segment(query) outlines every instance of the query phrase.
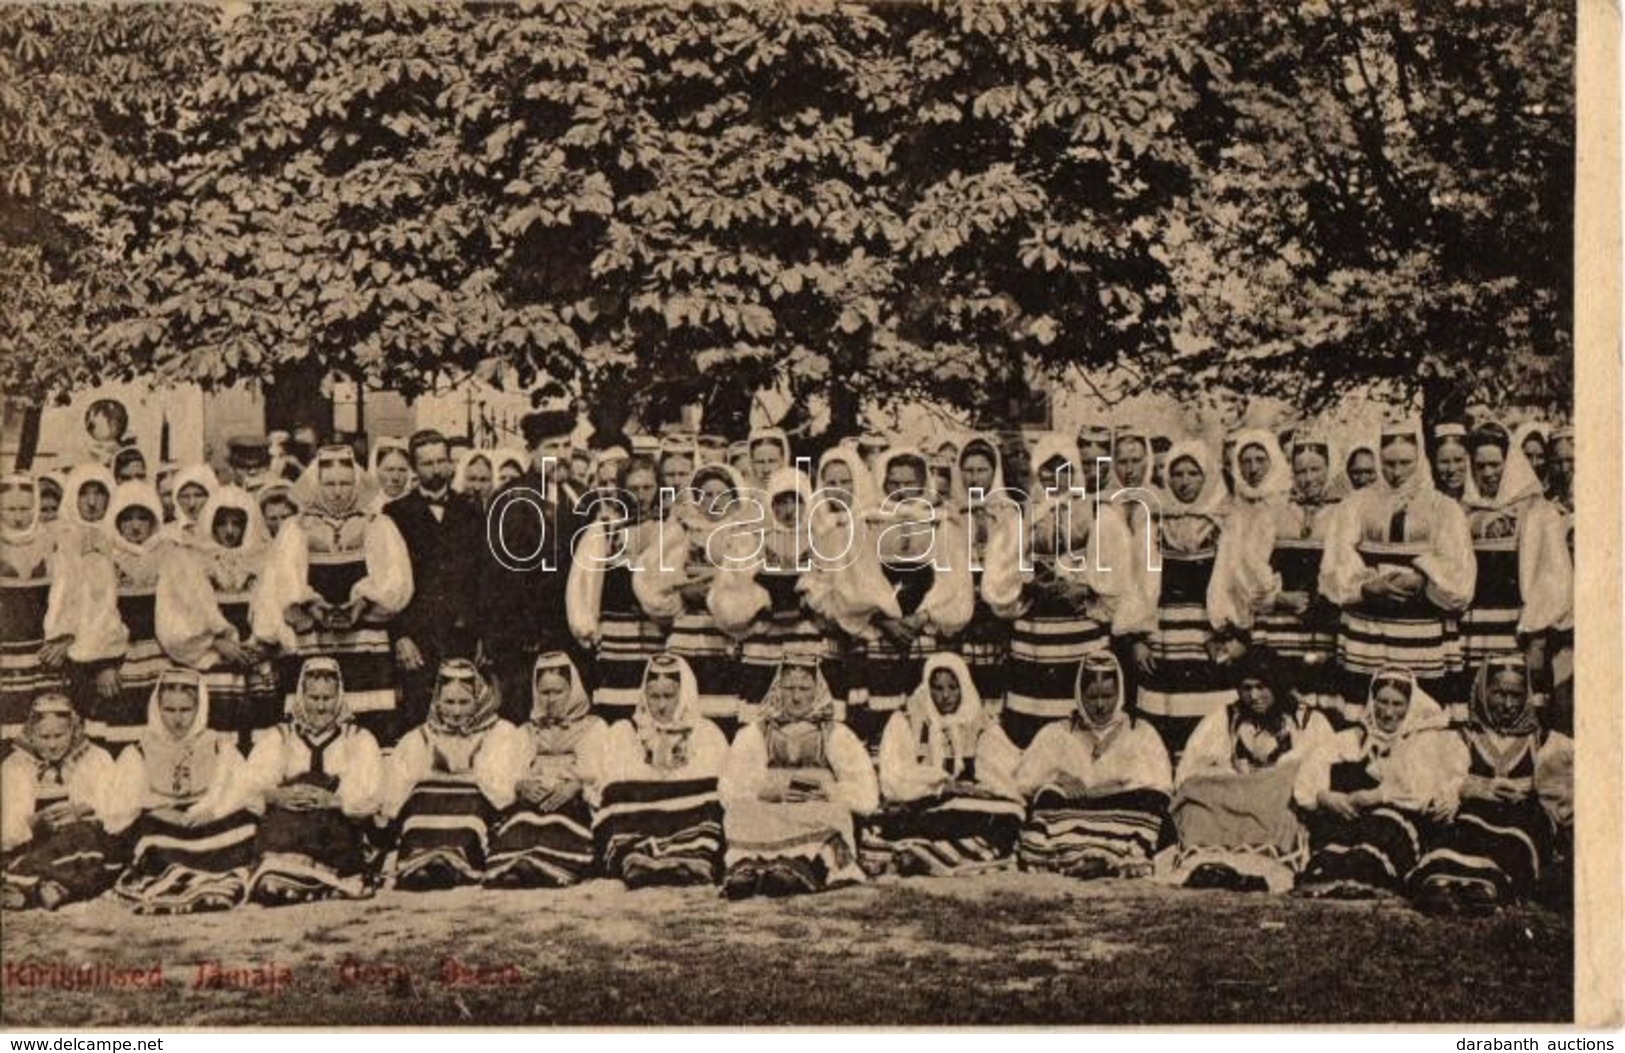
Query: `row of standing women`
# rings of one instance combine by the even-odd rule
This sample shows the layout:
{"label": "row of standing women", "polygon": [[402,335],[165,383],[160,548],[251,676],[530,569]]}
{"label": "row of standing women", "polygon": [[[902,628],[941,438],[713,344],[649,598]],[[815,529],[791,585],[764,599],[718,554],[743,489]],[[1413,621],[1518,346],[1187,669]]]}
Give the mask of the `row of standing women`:
{"label": "row of standing women", "polygon": [[195,671],[161,673],[140,740],[116,759],[87,739],[83,721],[64,697],[47,693],[33,703],[21,745],[0,767],[0,847],[6,908],[54,908],[110,890],[141,913],[177,913],[369,896],[382,881],[401,889],[559,887],[599,874],[639,886],[720,884],[728,899],[808,893],[882,873],[956,875],[1018,865],[1080,879],[1152,877],[1188,886],[1353,897],[1406,894],[1430,912],[1478,914],[1555,888],[1572,816],[1572,742],[1539,727],[1522,658],[1489,659],[1477,672],[1468,721],[1454,727],[1409,672],[1386,669],[1372,678],[1362,718],[1341,732],[1301,705],[1295,687],[1257,654],[1237,664],[1230,701],[1202,721],[1176,767],[1153,728],[1127,712],[1124,671],[1110,655],[1091,656],[1079,667],[1071,716],[1046,726],[1023,751],[1001,731],[958,656],[935,655],[903,708],[886,722],[877,765],[842,722],[814,662],[785,662],[777,670],[762,711],[732,742],[699,712],[697,683],[686,662],[667,652],[648,662],[630,718],[609,724],[594,714],[574,662],[557,652],[534,663],[530,717],[518,727],[500,718],[490,686],[470,662],[451,659],[439,668],[429,716],[387,755],[352,718],[339,664],[327,657],[304,662],[290,719],[242,756],[229,736],[208,730],[209,688]]}

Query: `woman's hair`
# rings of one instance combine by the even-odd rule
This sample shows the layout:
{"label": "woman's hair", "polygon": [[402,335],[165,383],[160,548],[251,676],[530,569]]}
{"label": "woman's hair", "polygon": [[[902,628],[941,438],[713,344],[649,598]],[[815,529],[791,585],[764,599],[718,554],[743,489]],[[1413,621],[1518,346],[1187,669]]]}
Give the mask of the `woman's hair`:
{"label": "woman's hair", "polygon": [[1510,436],[1506,429],[1493,421],[1480,426],[1471,433],[1470,440],[1470,449],[1475,451],[1485,446],[1492,446],[1496,448],[1504,455],[1508,452],[1510,445]]}

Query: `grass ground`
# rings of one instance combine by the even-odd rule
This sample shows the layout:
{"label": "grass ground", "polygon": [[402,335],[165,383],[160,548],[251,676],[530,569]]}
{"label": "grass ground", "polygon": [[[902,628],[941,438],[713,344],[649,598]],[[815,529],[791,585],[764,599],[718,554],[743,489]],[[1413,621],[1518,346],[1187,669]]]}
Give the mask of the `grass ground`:
{"label": "grass ground", "polygon": [[[478,1025],[1051,1025],[1559,1021],[1572,1019],[1572,925],[1566,915],[1519,909],[1488,920],[1428,919],[1397,903],[1351,904],[1173,889],[1142,882],[1080,884],[1056,877],[1012,873],[950,880],[890,880],[798,900],[725,903],[711,890],[626,890],[599,881],[561,892],[385,893],[371,901],[171,919],[134,917],[109,900],[5,918],[0,943],[5,978],[0,1023],[27,1027]],[[135,990],[71,991],[24,985],[30,964],[163,968],[162,993]],[[224,987],[208,979],[207,962],[219,962]]]}

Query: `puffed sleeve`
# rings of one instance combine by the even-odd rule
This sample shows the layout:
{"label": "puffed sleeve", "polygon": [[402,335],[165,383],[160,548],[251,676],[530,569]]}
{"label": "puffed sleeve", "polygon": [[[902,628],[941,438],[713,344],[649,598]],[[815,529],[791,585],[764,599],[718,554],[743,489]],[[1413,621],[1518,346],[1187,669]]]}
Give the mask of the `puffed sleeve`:
{"label": "puffed sleeve", "polygon": [[398,743],[386,762],[384,788],[379,812],[387,819],[395,819],[418,783],[430,774],[434,762],[430,744],[420,728],[409,734]]}
{"label": "puffed sleeve", "polygon": [[286,618],[290,607],[313,600],[317,595],[310,585],[307,540],[303,529],[295,517],[284,523],[266,557],[261,579],[250,601],[250,626],[256,639],[280,645],[286,652],[297,648],[297,636]]}
{"label": "puffed sleeve", "polygon": [[51,578],[43,627],[46,640],[72,637],[67,656],[75,662],[86,663],[116,659],[123,655],[128,645],[128,630],[120,617],[117,605],[117,575],[111,557],[100,551],[75,552],[65,545],[59,547],[51,562]]}
{"label": "puffed sleeve", "polygon": [[[895,591],[884,576],[877,546],[878,535],[862,520],[854,522],[852,544],[840,560],[819,560],[811,573],[803,575],[803,583],[799,587],[807,598],[808,606],[852,636],[862,636],[867,632],[874,617],[902,618]],[[829,557],[836,556],[834,543],[826,536],[820,543],[820,552]],[[921,610],[930,599],[929,592]]]}
{"label": "puffed sleeve", "polygon": [[1149,724],[1137,723],[1128,732],[1127,741],[1132,747],[1131,759],[1126,772],[1119,775],[1128,789],[1141,789],[1171,794],[1174,784],[1172,768],[1167,750],[1159,734]]}
{"label": "puffed sleeve", "polygon": [[1020,509],[1013,506],[999,505],[989,507],[988,537],[985,548],[981,590],[982,598],[995,615],[1008,621],[1024,614],[1030,602],[1025,596],[1025,586],[1031,579],[1031,569],[1023,567],[1023,553],[1026,529],[1025,516]]}
{"label": "puffed sleeve", "polygon": [[771,597],[754,577],[760,561],[751,554],[759,551],[760,534],[735,530],[716,540],[726,557],[713,578],[707,597],[707,607],[720,629],[738,639],[748,634],[758,615],[771,607]]}
{"label": "puffed sleeve", "polygon": [[347,737],[349,755],[347,768],[340,780],[338,796],[342,813],[353,818],[363,818],[375,814],[379,809],[385,786],[385,763],[380,749],[373,735],[364,729],[355,729]]}
{"label": "puffed sleeve", "polygon": [[512,758],[524,751],[526,744],[518,740],[529,737],[508,721],[500,720],[487,732],[487,737],[473,759],[473,776],[482,793],[493,806],[500,810],[510,807],[516,798],[515,789],[516,777],[512,777]]}
{"label": "puffed sleeve", "polygon": [[1330,789],[1332,768],[1336,764],[1358,759],[1364,737],[1358,728],[1349,728],[1326,739],[1306,754],[1295,778],[1293,796],[1299,807],[1308,810],[1315,810],[1318,806],[1319,795]]}
{"label": "puffed sleeve", "polygon": [[[881,739],[878,758],[880,796],[887,802],[910,802],[931,796],[939,784],[939,772],[927,765],[920,764],[915,758],[914,737],[906,713],[900,711],[892,714],[886,723]],[[980,776],[982,759],[979,754],[977,771]]]}
{"label": "puffed sleeve", "polygon": [[1323,552],[1318,580],[1318,590],[1330,603],[1346,607],[1362,600],[1364,586],[1376,576],[1374,571],[1366,565],[1358,550],[1364,505],[1371,499],[1361,490],[1341,503],[1329,517],[1326,542]]}
{"label": "puffed sleeve", "polygon": [[566,590],[566,610],[568,623],[572,634],[579,642],[590,643],[598,636],[604,571],[609,555],[609,539],[607,529],[603,523],[594,523],[585,532],[576,550],[570,567]]}
{"label": "puffed sleeve", "polygon": [[730,753],[728,740],[721,730],[710,720],[702,718],[696,725],[693,735],[693,752],[688,766],[691,770],[689,778],[716,778],[720,780],[725,769]]}
{"label": "puffed sleeve", "polygon": [[101,820],[108,806],[108,795],[114,783],[115,771],[115,762],[105,749],[92,744],[74,766],[67,779],[69,799],[76,803],[91,806],[97,819]]}
{"label": "puffed sleeve", "polygon": [[731,801],[755,801],[767,781],[768,759],[765,741],[757,724],[751,724],[738,732],[728,752],[719,784],[719,793],[725,804]]}
{"label": "puffed sleeve", "polygon": [[831,800],[843,804],[857,815],[873,813],[879,807],[879,789],[873,764],[865,747],[852,731],[843,725],[836,725],[830,733],[827,745],[828,760],[836,779],[830,790]]}
{"label": "puffed sleeve", "polygon": [[678,590],[688,582],[687,567],[688,543],[686,530],[668,520],[664,522],[653,543],[637,562],[632,573],[632,586],[635,597],[650,618],[662,622],[669,622],[684,613],[684,601]]}
{"label": "puffed sleeve", "polygon": [[1040,729],[1022,755],[1015,772],[1016,788],[1024,798],[1031,798],[1039,789],[1053,780],[1057,772],[1065,770],[1066,739],[1071,734],[1066,722],[1053,722]]}
{"label": "puffed sleeve", "polygon": [[1519,635],[1535,634],[1566,625],[1572,616],[1573,600],[1573,567],[1566,543],[1566,529],[1561,513],[1547,501],[1537,499],[1528,510],[1521,525],[1518,560],[1520,585],[1523,606],[1517,628]]}
{"label": "puffed sleeve", "polygon": [[1434,531],[1429,551],[1417,558],[1414,565],[1426,578],[1425,594],[1434,605],[1445,611],[1463,611],[1470,604],[1476,587],[1477,563],[1468,522],[1465,513],[1456,502],[1435,493],[1430,510],[1434,516]]}
{"label": "puffed sleeve", "polygon": [[209,669],[219,660],[212,643],[218,634],[235,630],[220,612],[213,588],[198,557],[184,547],[174,546],[166,555],[161,566],[155,601],[155,635],[160,646],[172,660],[195,669]]}
{"label": "puffed sleeve", "polygon": [[286,742],[282,728],[276,728],[256,741],[238,775],[235,786],[231,792],[232,810],[242,807],[262,815],[266,807],[265,795],[281,784],[284,770]]}
{"label": "puffed sleeve", "polygon": [[976,596],[975,584],[969,569],[967,535],[962,523],[956,518],[938,516],[935,520],[932,552],[935,565],[932,584],[916,612],[928,618],[938,634],[951,637],[961,632],[973,616]]}
{"label": "puffed sleeve", "polygon": [[28,842],[33,837],[30,822],[34,812],[35,796],[34,762],[28,754],[19,751],[12,754],[0,766],[0,852],[8,852]]}
{"label": "puffed sleeve", "polygon": [[1017,789],[1015,775],[1022,758],[1021,752],[996,723],[992,723],[983,729],[977,744],[976,769],[976,782],[984,788],[1013,799],[1018,799],[1021,795]]}
{"label": "puffed sleeve", "polygon": [[589,804],[596,805],[604,782],[604,753],[608,742],[610,729],[600,718],[589,718],[592,725],[576,744],[574,759],[575,777],[582,783],[584,796]]}
{"label": "puffed sleeve", "polygon": [[245,761],[230,739],[223,735],[215,734],[216,765],[210,783],[202,798],[186,809],[187,815],[196,815],[206,820],[219,818],[231,814],[235,807],[232,794],[235,788],[241,785]]}
{"label": "puffed sleeve", "polygon": [[1214,569],[1209,581],[1207,604],[1210,623],[1217,631],[1251,631],[1257,611],[1269,609],[1280,590],[1280,578],[1271,565],[1276,533],[1272,508],[1258,504],[1238,509],[1227,521],[1219,540]]}
{"label": "puffed sleeve", "polygon": [[1175,789],[1183,785],[1188,779],[1200,775],[1228,774],[1234,772],[1230,726],[1230,709],[1226,707],[1210,713],[1199,723],[1192,734],[1180,759],[1174,780]]}
{"label": "puffed sleeve", "polygon": [[131,826],[149,804],[149,790],[147,785],[144,758],[139,748],[132,746],[123,750],[115,763],[112,781],[105,799],[106,807],[102,817],[105,829],[111,834],[118,834]]}
{"label": "puffed sleeve", "polygon": [[1562,826],[1572,825],[1574,815],[1574,744],[1572,739],[1560,733],[1550,733],[1537,753],[1534,781],[1535,792],[1542,806],[1553,821]]}
{"label": "puffed sleeve", "polygon": [[1453,812],[1459,806],[1461,790],[1470,769],[1470,755],[1461,735],[1454,730],[1443,729],[1423,732],[1409,736],[1396,745],[1385,766],[1380,792],[1384,803],[1419,811],[1438,805]]}
{"label": "puffed sleeve", "polygon": [[378,514],[371,517],[364,535],[366,575],[351,588],[351,599],[366,599],[378,609],[372,616],[373,620],[382,621],[393,617],[406,607],[412,599],[414,585],[409,551],[393,519],[389,515]]}

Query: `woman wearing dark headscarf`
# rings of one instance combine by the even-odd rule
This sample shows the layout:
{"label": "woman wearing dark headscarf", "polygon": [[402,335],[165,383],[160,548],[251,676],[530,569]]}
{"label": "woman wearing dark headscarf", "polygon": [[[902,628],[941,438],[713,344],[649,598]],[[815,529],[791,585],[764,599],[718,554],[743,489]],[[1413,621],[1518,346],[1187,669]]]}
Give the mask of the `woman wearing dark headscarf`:
{"label": "woman wearing dark headscarf", "polygon": [[1043,728],[1023,756],[1015,777],[1018,788],[1030,801],[1030,817],[1021,836],[1020,857],[1022,869],[1051,871],[1086,879],[1148,876],[1167,816],[1172,780],[1168,755],[1159,735],[1147,724],[1136,721],[1127,710],[1124,672],[1113,654],[1090,654],[1081,664],[1076,683],[1074,717]]}
{"label": "woman wearing dark headscarf", "polygon": [[1432,913],[1486,914],[1535,893],[1550,856],[1559,824],[1572,818],[1572,740],[1558,732],[1544,733],[1538,721],[1528,666],[1519,655],[1491,658],[1478,668],[1472,690],[1469,722],[1455,731],[1438,758],[1436,806],[1450,820],[1436,824],[1424,835],[1422,855],[1409,880],[1419,908]]}
{"label": "woman wearing dark headscarf", "polygon": [[384,790],[384,765],[380,750],[370,733],[354,726],[347,708],[339,663],[331,657],[314,657],[304,661],[288,720],[257,741],[238,780],[237,801],[262,815],[257,840],[258,862],[249,882],[248,898],[269,907],[332,898],[358,898],[371,893],[365,865],[365,837]]}
{"label": "woman wearing dark headscarf", "polygon": [[374,482],[361,471],[349,446],[321,448],[294,488],[302,511],[284,525],[266,558],[264,577],[251,603],[250,618],[256,640],[281,647],[281,680],[290,700],[302,660],[318,653],[339,659],[350,707],[358,725],[369,730],[386,749],[399,738],[396,666],[388,624],[412,600],[413,584],[409,553],[392,518],[371,510]]}
{"label": "woman wearing dark headscarf", "polygon": [[398,824],[398,842],[385,868],[396,887],[417,891],[480,883],[485,876],[490,826],[498,812],[513,802],[514,784],[505,778],[501,760],[519,747],[512,741],[522,733],[499,717],[495,691],[467,659],[447,659],[440,664],[427,721],[402,738],[387,762],[382,814]]}
{"label": "woman wearing dark headscarf", "polygon": [[1204,719],[1193,733],[1175,771],[1175,799],[1171,812],[1181,842],[1174,869],[1188,887],[1224,887],[1242,890],[1286,891],[1308,858],[1307,834],[1292,808],[1294,786],[1300,764],[1332,734],[1323,716],[1299,709],[1282,662],[1264,650],[1254,649],[1234,667],[1235,700]]}
{"label": "woman wearing dark headscarf", "polygon": [[254,858],[255,816],[233,804],[232,791],[244,762],[228,737],[209,729],[207,688],[197,671],[173,668],[161,674],[151,693],[146,726],[138,742],[121,753],[106,798],[107,830],[116,834],[130,829],[131,863],[114,888],[117,895],[141,914],[179,914],[230,909],[242,903]]}
{"label": "woman wearing dark headscarf", "polygon": [[608,730],[603,720],[592,714],[588,693],[572,660],[561,651],[539,655],[533,668],[531,714],[509,753],[499,761],[504,780],[512,782],[514,802],[495,825],[484,883],[494,887],[565,887],[591,875],[595,859],[589,796],[597,797],[600,760]]}
{"label": "woman wearing dark headscarf", "polygon": [[921,683],[912,693],[904,710],[892,715],[881,738],[878,767],[882,807],[863,830],[864,867],[872,874],[890,868],[901,874],[971,873],[1007,866],[1025,814],[1025,805],[1015,788],[1014,773],[1022,755],[998,726],[994,715],[986,711],[966,662],[956,654],[938,653],[927,660]]}
{"label": "woman wearing dark headscarf", "polygon": [[39,695],[30,707],[18,748],[0,764],[0,870],[4,870],[0,905],[9,910],[39,907],[50,911],[68,903],[93,898],[111,887],[121,864],[119,846],[103,826],[102,816],[115,765],[107,752],[89,742],[83,723],[65,695],[53,692]]}
{"label": "woman wearing dark headscarf", "polygon": [[1369,699],[1358,723],[1328,738],[1304,759],[1295,782],[1294,798],[1307,817],[1314,854],[1299,877],[1297,892],[1311,897],[1364,898],[1398,892],[1416,862],[1419,831],[1433,794],[1429,791],[1447,723],[1443,710],[1404,669],[1383,670],[1372,678]]}
{"label": "woman wearing dark headscarf", "polygon": [[855,823],[878,808],[878,785],[868,752],[855,734],[836,719],[833,701],[813,661],[788,661],[781,664],[757,722],[741,731],[729,752],[720,788],[726,806],[727,866],[724,893],[730,899],[807,893],[866,879],[858,860]]}
{"label": "woman wearing dark headscarf", "polygon": [[606,737],[599,774],[601,793],[594,812],[594,837],[606,876],[624,881],[629,888],[663,885],[712,884],[721,876],[723,821],[718,784],[728,752],[728,742],[716,726],[699,714],[697,684],[685,660],[663,653],[649,661],[634,716],[613,726]]}

